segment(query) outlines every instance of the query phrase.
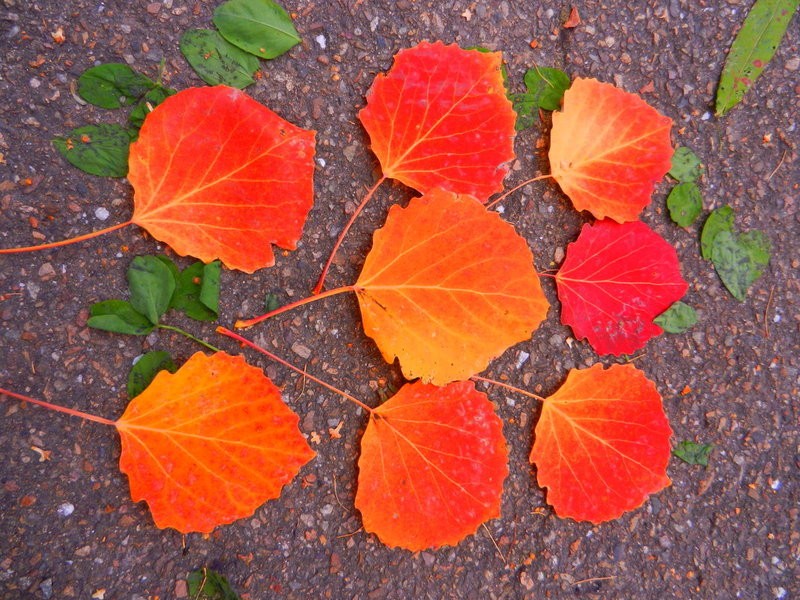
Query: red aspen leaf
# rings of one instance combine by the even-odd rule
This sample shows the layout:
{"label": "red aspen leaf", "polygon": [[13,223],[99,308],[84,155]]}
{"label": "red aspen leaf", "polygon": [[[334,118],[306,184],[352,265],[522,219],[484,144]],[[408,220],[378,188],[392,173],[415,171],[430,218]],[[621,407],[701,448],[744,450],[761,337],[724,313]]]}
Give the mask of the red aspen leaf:
{"label": "red aspen leaf", "polygon": [[502,423],[495,413],[492,403],[467,380],[439,387],[419,382],[405,384],[396,395],[374,410],[362,439],[358,481],[355,505],[362,513],[364,529],[377,535],[383,543],[414,551],[446,545],[455,545],[488,520],[499,516],[503,482],[508,473],[506,444],[502,432]]}
{"label": "red aspen leaf", "polygon": [[439,385],[468,378],[484,369],[492,359],[514,344],[527,339],[545,317],[549,306],[543,294],[533,262],[533,256],[524,239],[496,213],[488,211],[474,198],[435,188],[420,198],[413,198],[405,209],[397,205],[391,207],[384,227],[375,232],[373,244],[354,289],[358,298],[366,334],[374,339],[388,363],[397,357],[406,379],[418,378]]}
{"label": "red aspen leaf", "polygon": [[671,120],[659,113],[637,96],[593,79],[576,78],[569,90],[565,91],[562,110],[553,114],[553,122],[549,155],[552,175],[577,210],[588,210],[596,219],[610,218],[620,222],[636,220],[641,211],[650,201],[654,186],[670,170],[673,151],[670,139]]}
{"label": "red aspen leaf", "polygon": [[503,180],[514,157],[515,115],[506,94],[501,71],[501,54],[462,49],[455,45],[423,42],[415,47],[398,52],[389,74],[377,76],[367,96],[367,106],[359,112],[359,118],[369,134],[373,151],[379,159],[384,175],[398,180],[423,193],[437,186],[461,194],[470,194],[484,202],[493,194],[503,189]]}
{"label": "red aspen leaf", "polygon": [[548,488],[547,500],[559,516],[597,523],[614,519],[642,504],[648,496],[671,484],[665,471],[670,457],[670,437],[672,433],[657,388],[644,374],[632,365],[612,365],[607,371],[599,363],[588,369],[570,371],[565,382],[555,394],[544,400],[541,415],[535,429],[535,442],[529,459],[536,465],[539,486]]}
{"label": "red aspen leaf", "polygon": [[225,86],[186,89],[168,98],[148,115],[140,131],[138,140],[131,145],[128,178],[135,189],[133,222],[143,227],[157,239],[170,245],[178,254],[194,256],[207,263],[219,258],[227,267],[249,272],[274,264],[273,243],[285,249],[295,249],[308,212],[313,204],[314,132],[296,127],[237,89]]}
{"label": "red aspen leaf", "polygon": [[621,224],[607,219],[593,224],[585,224],[577,240],[568,246],[564,262],[556,277],[559,300],[562,304],[561,321],[572,328],[577,338],[586,338],[598,354],[629,354],[644,346],[649,339],[662,333],[662,329],[652,321],[683,296],[689,287],[680,274],[680,265],[674,248],[645,224],[639,221]]}
{"label": "red aspen leaf", "polygon": [[175,374],[162,370],[145,390],[131,401],[122,417],[115,424],[123,441],[119,468],[129,476],[132,500],[147,502],[158,528],[171,527],[181,532],[209,532],[216,527],[250,515],[267,500],[279,497],[281,490],[314,455],[298,428],[299,417],[282,402],[279,389],[258,369],[246,364],[243,358],[220,352],[210,356],[197,352]]}

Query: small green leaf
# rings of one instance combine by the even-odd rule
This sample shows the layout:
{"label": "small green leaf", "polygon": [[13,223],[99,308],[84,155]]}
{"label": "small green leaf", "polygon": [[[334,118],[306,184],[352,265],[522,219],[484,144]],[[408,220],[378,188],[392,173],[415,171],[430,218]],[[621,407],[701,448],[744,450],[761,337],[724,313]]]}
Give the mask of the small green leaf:
{"label": "small green leaf", "polygon": [[88,173],[99,176],[116,177],[125,177],[128,172],[128,160],[129,148],[132,138],[131,132],[117,124],[101,124],[80,127],[71,131],[67,137],[58,137],[53,140],[54,146],[71,164]]}
{"label": "small green leaf", "polygon": [[165,255],[154,255],[156,259],[160,260],[170,271],[176,284],[180,275],[180,270],[176,264],[168,257]]}
{"label": "small green leaf", "polygon": [[214,321],[217,317],[217,313],[201,301],[202,285],[204,281],[204,263],[198,261],[188,267],[181,272],[177,280],[177,285],[170,305],[177,310],[183,312],[192,319],[203,321]]}
{"label": "small green leaf", "polygon": [[800,0],[756,0],[745,20],[731,47],[722,72],[716,98],[716,115],[721,116],[741,101],[742,97],[754,83],[773,56],[783,37],[794,14],[800,4]]}
{"label": "small green leaf", "polygon": [[245,51],[261,58],[271,59],[283,54],[301,41],[290,17],[283,8],[271,0],[227,0],[214,11],[213,21],[223,37],[229,42]]}
{"label": "small green leaf", "polygon": [[703,258],[710,260],[712,257],[712,247],[714,239],[719,233],[725,231],[732,232],[734,223],[734,210],[728,205],[713,210],[706,220],[701,233],[701,250]]}
{"label": "small green leaf", "polygon": [[193,600],[241,600],[240,596],[234,592],[226,578],[213,570],[205,568],[190,573],[187,579],[189,597]]}
{"label": "small green leaf", "polygon": [[218,315],[219,309],[220,280],[221,272],[221,264],[219,260],[216,260],[204,265],[199,298],[201,303]]}
{"label": "small green leaf", "polygon": [[146,317],[137,311],[129,302],[121,300],[108,300],[93,304],[90,310],[90,317],[87,322],[88,326],[93,328],[116,333],[136,335],[147,335],[153,330],[153,326]]}
{"label": "small green leaf", "polygon": [[87,69],[79,78],[77,91],[81,98],[94,105],[108,109],[113,109],[134,103],[157,84],[145,76],[135,71],[126,64],[118,63],[109,63]]}
{"label": "small green leaf", "polygon": [[671,168],[668,174],[680,182],[694,182],[702,175],[704,168],[699,158],[689,147],[678,147],[673,154]]}
{"label": "small green leaf", "polygon": [[726,287],[737,300],[744,301],[748,289],[763,273],[769,262],[771,249],[771,244],[766,235],[759,231],[751,231],[737,236],[733,233],[728,231],[721,231],[714,238],[712,246],[712,261],[717,272]]}
{"label": "small green leaf", "polygon": [[137,256],[132,262],[127,272],[127,276],[131,295],[131,305],[139,312],[147,317],[153,325],[157,325],[161,316],[168,310],[176,284],[171,271],[161,260],[153,256]]}
{"label": "small green leaf", "polygon": [[195,29],[186,31],[180,39],[180,49],[184,56],[195,71],[205,82],[211,85],[223,84],[242,89],[255,82],[253,74],[259,67],[259,62],[257,57],[240,49],[223,38],[217,31]]}
{"label": "small green leaf", "polygon": [[713,448],[713,444],[700,444],[690,441],[681,441],[673,451],[674,455],[688,464],[697,465],[708,466],[708,461]]}
{"label": "small green leaf", "polygon": [[281,305],[277,295],[273,293],[267,293],[265,300],[265,312],[271,312],[278,309]]}
{"label": "small green leaf", "polygon": [[671,219],[678,225],[682,227],[688,227],[694,223],[702,211],[702,196],[698,187],[692,182],[677,184],[670,193],[667,199],[667,206],[670,212]]}
{"label": "small green leaf", "polygon": [[534,67],[526,72],[524,80],[528,93],[532,95],[537,106],[545,110],[554,111],[560,108],[562,99],[565,92],[570,86],[571,82],[569,76],[563,71],[555,68],[545,67]]}
{"label": "small green leaf", "polygon": [[141,100],[131,112],[128,121],[129,125],[136,130],[140,129],[147,115],[157,106],[168,97],[176,93],[174,89],[158,86],[147,92]]}
{"label": "small green leaf", "polygon": [[674,334],[683,332],[695,325],[698,319],[696,311],[690,306],[680,301],[673,303],[671,307],[654,319],[654,323],[659,326],[668,333]]}
{"label": "small green leaf", "polygon": [[515,126],[516,131],[521,131],[530,127],[535,123],[538,115],[536,111],[537,107],[535,100],[532,94],[526,93],[509,94],[509,99],[512,103],[513,109],[517,115]]}
{"label": "small green leaf", "polygon": [[134,364],[129,374],[127,385],[127,393],[130,400],[142,393],[149,385],[158,373],[163,370],[173,373],[177,372],[177,367],[170,357],[169,353],[161,351],[152,351],[141,356]]}

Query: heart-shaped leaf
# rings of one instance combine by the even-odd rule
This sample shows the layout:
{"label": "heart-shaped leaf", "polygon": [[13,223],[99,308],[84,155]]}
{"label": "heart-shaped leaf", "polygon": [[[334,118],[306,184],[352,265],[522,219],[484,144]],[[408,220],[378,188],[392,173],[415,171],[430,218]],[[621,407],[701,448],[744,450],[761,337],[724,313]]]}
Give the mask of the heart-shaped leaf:
{"label": "heart-shaped leaf", "polygon": [[711,254],[712,261],[716,270],[726,287],[737,300],[744,302],[748,288],[761,277],[770,260],[771,244],[769,239],[762,231],[751,231],[738,235],[728,231],[720,231],[714,238]]}

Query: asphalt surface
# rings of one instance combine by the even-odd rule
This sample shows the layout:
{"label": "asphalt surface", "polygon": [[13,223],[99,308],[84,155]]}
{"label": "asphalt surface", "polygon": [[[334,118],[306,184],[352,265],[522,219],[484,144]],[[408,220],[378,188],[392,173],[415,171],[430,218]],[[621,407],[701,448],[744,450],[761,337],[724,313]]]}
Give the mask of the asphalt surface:
{"label": "asphalt surface", "polygon": [[[374,76],[390,67],[394,53],[425,39],[503,50],[513,90],[522,91],[522,73],[535,63],[610,82],[641,96],[674,121],[673,142],[691,147],[708,167],[701,183],[706,211],[728,203],[735,208],[738,228],[766,231],[775,249],[768,269],[741,304],[731,297],[699,251],[699,222],[686,231],[671,223],[664,205],[671,182],[661,183],[642,217],[677,249],[690,288],[685,301],[699,310],[700,322],[687,333],[654,338],[635,361],[658,386],[677,441],[690,440],[715,445],[708,468],[670,461],[672,485],[617,521],[595,526],[555,517],[527,461],[538,407],[533,401],[492,391],[509,442],[510,466],[500,517],[455,547],[415,553],[388,548],[363,530],[353,504],[358,441],[366,420],[334,395],[253,354],[246,355],[281,386],[306,435],[318,434],[317,457],[280,496],[249,517],[204,536],[157,530],[144,504],[130,501],[126,477],[118,471],[119,441],[113,429],[3,398],[0,408],[0,598],[186,598],[186,573],[206,565],[226,575],[244,598],[759,598],[800,598],[799,456],[800,312],[798,277],[800,235],[798,145],[800,33],[796,18],[773,61],[741,104],[720,120],[713,115],[714,93],[727,50],[751,2],[721,1],[575,2],[583,23],[566,30],[571,3],[344,0],[328,2],[285,2],[304,43],[261,69],[262,77],[247,92],[289,121],[317,131],[316,201],[299,248],[253,276],[224,271],[220,323],[258,314],[268,291],[285,301],[303,297],[313,285],[341,227],[375,175],[377,165],[356,115]],[[132,190],[125,181],[91,177],[69,166],[51,146],[51,138],[81,124],[125,119],[123,114],[80,105],[71,90],[79,74],[97,62],[126,62],[154,77],[163,58],[167,84],[179,89],[201,84],[178,51],[178,38],[189,27],[209,27],[215,2],[3,1],[0,17],[0,247],[26,245],[88,232],[131,217]],[[86,328],[88,308],[95,301],[123,296],[129,260],[165,249],[134,226],[100,239],[52,251],[0,257],[0,386],[114,419],[124,411],[126,374],[133,359],[147,349],[167,349],[181,362],[198,349],[190,341],[163,331],[146,339],[107,334]],[[355,299],[340,295],[251,330],[256,341],[370,403],[378,403],[377,387],[402,380],[361,331]],[[558,388],[569,368],[615,360],[598,356],[558,321],[555,288],[544,280],[545,291],[555,308],[533,338],[504,353],[486,372],[546,395]],[[555,267],[587,216],[576,213],[553,183],[542,182],[504,201],[504,215],[527,237],[540,270]],[[390,203],[408,201],[411,191],[397,183],[383,188],[355,225],[329,278],[329,285],[352,283]],[[519,136],[509,186],[547,170],[547,120]],[[213,334],[213,328],[172,315],[169,320],[234,353],[239,347]]]}

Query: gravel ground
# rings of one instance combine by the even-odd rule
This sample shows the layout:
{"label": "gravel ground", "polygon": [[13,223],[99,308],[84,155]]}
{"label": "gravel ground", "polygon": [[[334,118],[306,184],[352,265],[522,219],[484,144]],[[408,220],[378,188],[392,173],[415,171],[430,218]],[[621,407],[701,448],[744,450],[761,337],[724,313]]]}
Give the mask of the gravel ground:
{"label": "gravel ground", "polygon": [[[575,1],[583,22],[576,29],[562,29],[572,4],[499,1],[340,0],[328,2],[286,2],[304,43],[261,69],[261,78],[247,92],[295,124],[318,131],[316,201],[297,252],[279,253],[277,266],[251,275],[223,272],[222,324],[259,313],[265,292],[275,292],[284,301],[303,297],[313,285],[336,236],[378,169],[356,115],[374,76],[390,67],[395,52],[426,39],[503,50],[512,87],[521,92],[523,72],[534,64],[560,67],[573,76],[595,77],[638,93],[675,122],[673,141],[693,148],[708,167],[701,184],[706,210],[731,203],[740,229],[763,229],[774,243],[773,261],[742,304],[731,298],[699,251],[699,225],[684,231],[670,222],[664,206],[670,183],[661,183],[642,217],[677,249],[690,290],[684,300],[698,309],[700,321],[690,332],[653,339],[635,361],[659,387],[677,441],[692,440],[715,445],[708,468],[672,461],[668,471],[674,483],[631,514],[599,526],[559,519],[549,508],[527,461],[538,405],[492,391],[509,442],[511,474],[506,482],[501,517],[455,547],[416,553],[388,548],[362,529],[353,503],[358,441],[366,421],[336,396],[253,354],[247,356],[281,386],[306,435],[319,434],[318,455],[277,499],[247,518],[203,536],[157,530],[144,504],[130,502],[127,478],[118,471],[119,441],[113,429],[4,399],[0,406],[0,598],[186,598],[186,573],[206,565],[226,575],[245,598],[800,598],[798,395],[800,359],[798,148],[800,33],[796,18],[775,58],[741,105],[719,120],[713,114],[714,92],[728,47],[751,1]],[[121,112],[80,105],[71,90],[78,75],[96,62],[126,62],[154,77],[163,58],[167,83],[178,89],[201,84],[178,52],[178,38],[189,27],[209,27],[215,2],[3,0],[0,20],[0,247],[26,245],[87,232],[130,218],[132,191],[126,181],[91,177],[67,165],[52,148],[51,138],[81,124],[124,119]],[[85,327],[90,303],[122,295],[131,257],[166,250],[131,226],[97,240],[46,252],[0,257],[0,386],[114,419],[125,409],[124,384],[132,358],[149,349],[167,349],[182,362],[198,348],[167,331],[144,339],[106,334]],[[378,386],[402,380],[361,331],[355,299],[340,295],[250,330],[255,340],[374,405]],[[532,339],[506,352],[486,372],[547,395],[557,389],[569,369],[599,360],[585,343],[573,341],[554,311]],[[552,183],[542,182],[505,200],[504,215],[527,237],[541,270],[554,267],[584,220]],[[329,278],[329,286],[352,283],[389,204],[409,199],[409,189],[397,184],[385,186],[356,223]],[[520,134],[509,185],[546,171],[547,123]],[[171,314],[168,320],[235,353],[238,346],[214,335],[211,328]],[[558,305],[551,280],[543,283],[551,304]],[[328,433],[341,423],[341,437]]]}

